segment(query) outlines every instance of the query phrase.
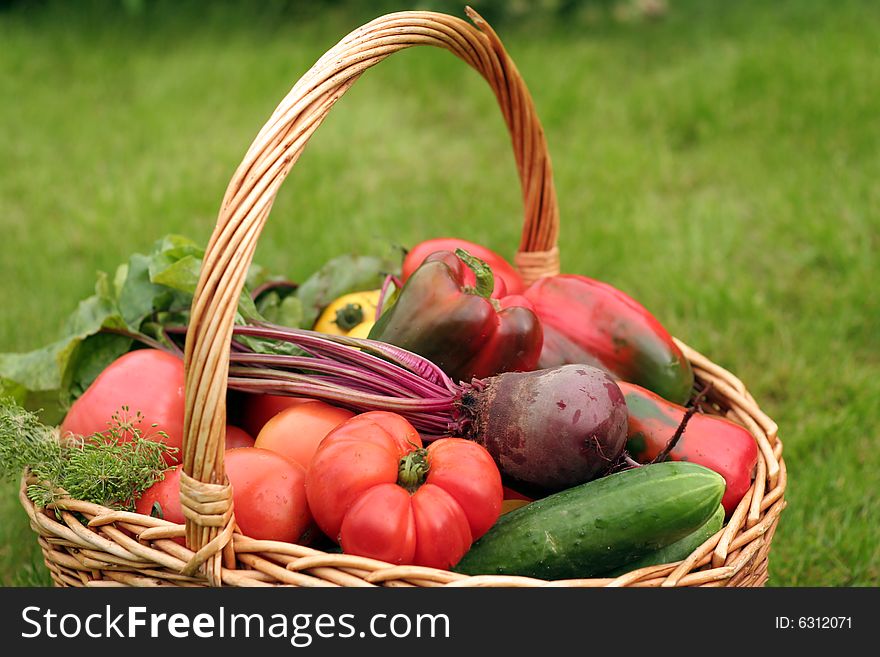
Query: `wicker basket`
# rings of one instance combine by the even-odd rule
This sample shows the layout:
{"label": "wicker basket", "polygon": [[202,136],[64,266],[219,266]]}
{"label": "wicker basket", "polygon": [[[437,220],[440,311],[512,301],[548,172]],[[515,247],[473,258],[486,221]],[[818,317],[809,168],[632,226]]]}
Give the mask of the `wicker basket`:
{"label": "wicker basket", "polygon": [[[185,526],[68,498],[51,509],[36,509],[24,493],[27,477],[22,480],[21,502],[29,516],[54,582],[60,586],[526,586],[760,586],[766,581],[769,547],[785,502],[786,472],[775,422],[765,416],[739,379],[679,342],[700,383],[709,384],[711,412],[721,413],[750,429],[760,449],[755,481],[725,526],[682,562],[645,568],[611,579],[544,580],[503,576],[467,576],[431,568],[395,565],[350,555],[327,553],[302,545],[250,539],[236,531],[231,496],[223,465],[226,391],[229,348],[236,306],[258,239],[278,189],[324,117],[360,74],[395,52],[418,44],[445,48],[477,70],[493,89],[511,135],[525,206],[524,228],[516,264],[526,281],[558,272],[558,211],[546,141],[527,88],[496,34],[474,11],[467,11],[475,26],[456,17],[430,12],[403,12],[381,17],[352,32],[329,51],[300,79],[260,131],[230,182],[205,256],[200,283],[194,299],[185,356],[186,402],[181,498],[187,520]],[[171,539],[185,536],[186,547]]]}

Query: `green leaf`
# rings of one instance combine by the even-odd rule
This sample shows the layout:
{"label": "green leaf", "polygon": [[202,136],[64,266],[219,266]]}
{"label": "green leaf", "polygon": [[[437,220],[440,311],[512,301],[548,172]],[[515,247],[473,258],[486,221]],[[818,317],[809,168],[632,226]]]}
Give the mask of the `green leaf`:
{"label": "green leaf", "polygon": [[108,287],[106,274],[101,274],[96,285],[96,294],[80,302],[75,310],[65,322],[63,331],[64,337],[43,347],[29,352],[0,354],[0,377],[7,379],[31,391],[46,391],[61,388],[71,357],[83,339],[98,332],[102,328],[124,328],[125,324],[113,302],[104,295]]}
{"label": "green leaf", "polygon": [[246,288],[252,291],[267,283],[278,282],[284,282],[287,280],[282,276],[276,275],[263,266],[256,263],[251,263],[246,278]]}
{"label": "green leaf", "polygon": [[47,345],[29,352],[0,354],[0,388],[29,410],[40,408],[45,421],[59,417],[72,399],[82,393],[84,383],[96,376],[96,368],[109,363],[110,353],[118,352],[122,343],[119,335],[112,340],[101,339],[83,348],[83,342],[96,335],[103,329],[126,330],[126,324],[114,299],[114,287],[106,273],[99,271],[95,287],[95,294],[81,301],[64,323],[61,338]]}
{"label": "green leaf", "polygon": [[[154,299],[153,310],[188,311],[199,280],[204,250],[187,238],[177,235],[169,235],[155,243],[154,250],[149,257],[149,280],[152,284],[168,288],[163,294],[157,294]],[[247,291],[251,287],[247,284],[240,297],[238,311],[243,319],[251,322],[264,320]],[[252,265],[253,276],[250,280],[271,279],[270,274],[262,267]],[[169,293],[170,289],[180,294]]]}
{"label": "green leaf", "polygon": [[247,290],[245,288],[240,295],[238,309],[238,316],[250,323],[265,321],[264,319],[257,309]]}
{"label": "green leaf", "polygon": [[154,243],[153,248],[149,256],[149,277],[151,282],[191,295],[194,294],[198,281],[204,250],[191,240],[183,236],[171,234],[164,237]]}
{"label": "green leaf", "polygon": [[252,336],[243,335],[239,335],[236,339],[256,353],[265,354],[288,355],[300,356],[307,355],[302,349],[292,344],[287,342]]}
{"label": "green leaf", "polygon": [[23,353],[10,353],[0,354],[0,376],[29,390],[47,390],[59,387],[61,382],[61,368],[59,368],[59,359],[71,343],[71,339],[61,339],[42,348]]}
{"label": "green leaf", "polygon": [[144,319],[153,312],[155,306],[154,302],[156,298],[166,293],[167,290],[151,281],[149,272],[150,258],[142,254],[134,254],[129,258],[128,270],[126,278],[119,295],[118,304],[122,316],[125,322],[131,329],[136,330]]}
{"label": "green leaf", "polygon": [[[28,409],[43,408],[41,416],[48,422],[60,416],[75,394],[79,394],[83,383],[90,378],[101,361],[109,355],[107,343],[100,342],[81,350],[81,343],[103,329],[126,330],[126,324],[115,301],[115,286],[105,272],[98,272],[94,295],[81,301],[65,322],[62,329],[62,337],[47,345],[29,352],[0,354],[0,388]],[[100,347],[95,354],[89,353],[93,347]],[[120,344],[119,340],[113,340],[117,350]],[[72,389],[66,388],[67,384],[72,384]]]}
{"label": "green leaf", "polygon": [[165,262],[167,258],[156,259],[150,265],[150,278],[151,282],[192,295],[195,291],[199,278],[202,260],[194,255],[186,255],[175,261]]}
{"label": "green leaf", "polygon": [[16,403],[21,406],[25,405],[28,391],[25,386],[7,378],[0,377],[0,398],[8,399]]}
{"label": "green leaf", "polygon": [[134,340],[127,336],[109,333],[97,333],[82,340],[71,359],[66,375],[68,380],[63,383],[73,398],[80,396],[105,368],[131,348]]}
{"label": "green leaf", "polygon": [[256,306],[257,311],[268,321],[275,324],[292,327],[299,327],[303,317],[303,308],[301,300],[294,294],[283,296],[274,290],[260,296]]}
{"label": "green leaf", "polygon": [[79,302],[77,307],[66,320],[62,329],[62,334],[71,337],[84,337],[97,331],[102,327],[117,328],[124,328],[125,324],[114,298],[107,274],[99,271],[95,287],[95,294]]}
{"label": "green leaf", "polygon": [[204,256],[204,249],[190,238],[179,234],[168,234],[155,241],[151,250],[151,254],[172,253],[176,253],[178,258],[187,255],[195,255],[200,258]]}
{"label": "green leaf", "polygon": [[125,271],[124,282],[119,286],[118,303],[123,318],[130,329],[137,331],[144,320],[156,311],[181,311],[188,310],[198,282],[203,254],[203,250],[191,240],[182,236],[172,234],[157,240],[148,255],[136,254],[131,256]]}
{"label": "green leaf", "polygon": [[115,301],[119,296],[128,274],[128,262],[119,265],[116,270],[113,278],[112,295],[108,295]]}

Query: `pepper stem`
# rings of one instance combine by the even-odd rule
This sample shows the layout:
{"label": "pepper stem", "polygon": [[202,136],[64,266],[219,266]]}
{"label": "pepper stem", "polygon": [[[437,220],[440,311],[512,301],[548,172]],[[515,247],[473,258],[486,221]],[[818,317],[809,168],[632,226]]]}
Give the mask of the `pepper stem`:
{"label": "pepper stem", "polygon": [[425,481],[429,468],[429,464],[427,458],[427,450],[424,448],[419,448],[409,453],[400,459],[399,464],[397,483],[411,493],[414,493]]}
{"label": "pepper stem", "polygon": [[360,304],[354,303],[349,303],[336,311],[335,323],[342,331],[349,331],[360,324],[364,321],[364,313]]}
{"label": "pepper stem", "polygon": [[494,289],[494,276],[490,266],[484,261],[472,255],[461,248],[456,248],[455,253],[462,261],[469,268],[474,272],[476,282],[473,291],[476,295],[489,299]]}

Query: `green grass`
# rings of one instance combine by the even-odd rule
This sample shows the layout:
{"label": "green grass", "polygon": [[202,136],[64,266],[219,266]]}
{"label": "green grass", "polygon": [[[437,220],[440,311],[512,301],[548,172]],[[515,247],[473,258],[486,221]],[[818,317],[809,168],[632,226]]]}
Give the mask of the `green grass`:
{"label": "green grass", "polygon": [[[880,584],[880,319],[880,68],[876,51],[880,6],[868,2],[704,2],[671,0],[669,14],[660,22],[619,23],[602,17],[536,28],[523,16],[498,27],[532,92],[551,148],[562,219],[563,269],[603,279],[639,298],[676,335],[741,377],[767,413],[778,422],[790,476],[787,507],[771,549],[771,586],[871,586]],[[226,184],[255,134],[282,96],[314,60],[368,14],[261,17],[230,9],[205,16],[70,15],[58,6],[29,11],[17,6],[0,14],[0,250],[0,351],[29,350],[50,341],[78,300],[90,293],[95,276],[169,231],[208,240]],[[365,75],[319,129],[278,198],[256,259],[299,280],[332,255],[449,233],[481,241],[510,257],[517,244],[521,215],[515,170],[502,120],[483,81],[450,55],[424,48],[396,55]],[[35,585],[49,582],[12,484],[0,489],[0,585]]]}

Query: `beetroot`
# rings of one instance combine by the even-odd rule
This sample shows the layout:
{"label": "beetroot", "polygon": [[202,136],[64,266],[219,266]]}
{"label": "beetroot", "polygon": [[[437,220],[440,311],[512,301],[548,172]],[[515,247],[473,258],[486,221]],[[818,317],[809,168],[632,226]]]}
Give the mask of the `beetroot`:
{"label": "beetroot", "polygon": [[472,419],[466,436],[485,447],[493,457],[509,482],[532,491],[554,492],[593,479],[608,470],[619,458],[625,445],[627,428],[627,410],[623,394],[612,378],[602,370],[587,365],[568,365],[555,368],[523,373],[505,373],[491,378],[462,395],[462,404]]}

